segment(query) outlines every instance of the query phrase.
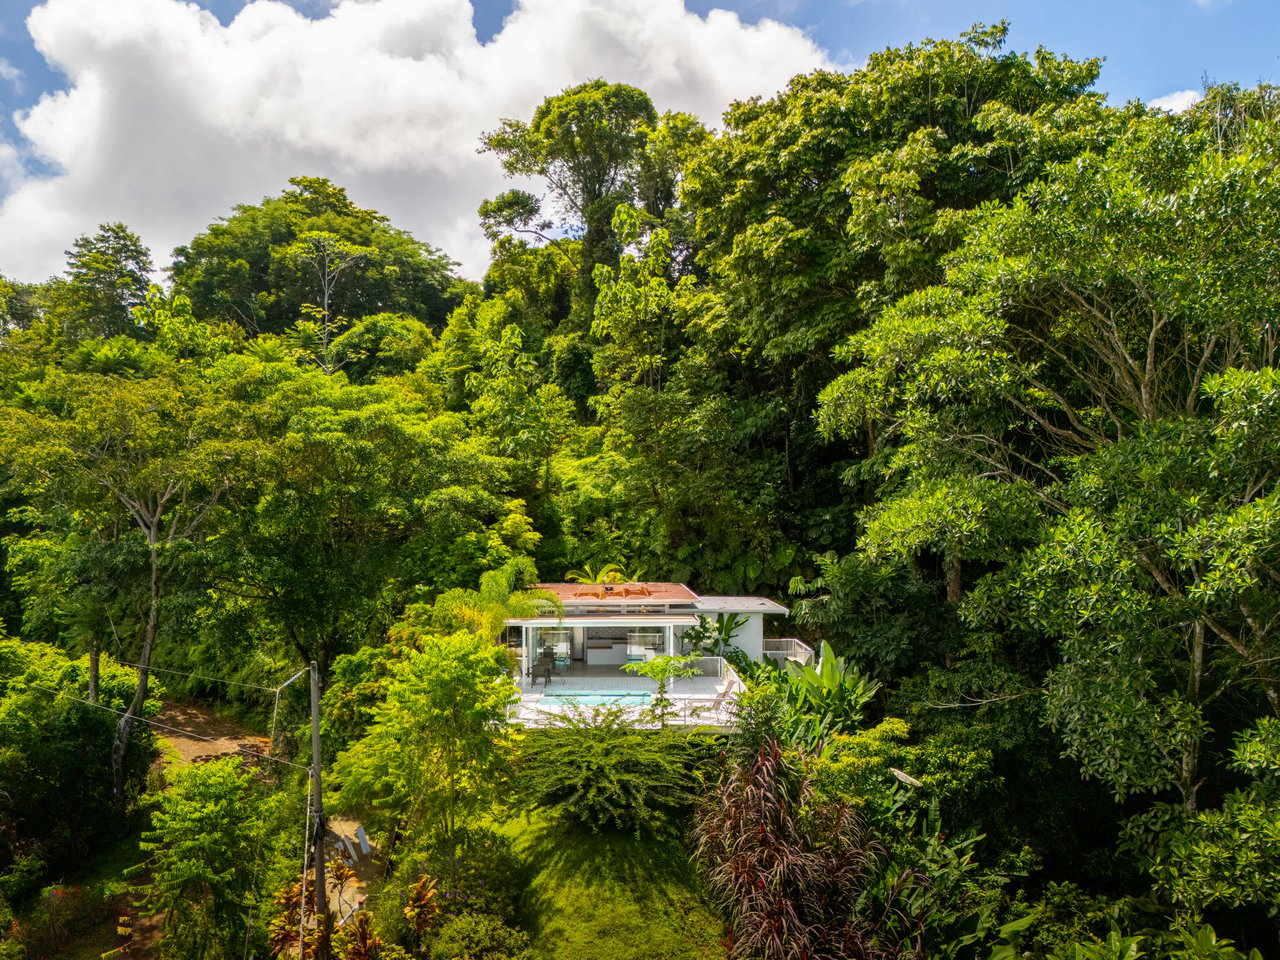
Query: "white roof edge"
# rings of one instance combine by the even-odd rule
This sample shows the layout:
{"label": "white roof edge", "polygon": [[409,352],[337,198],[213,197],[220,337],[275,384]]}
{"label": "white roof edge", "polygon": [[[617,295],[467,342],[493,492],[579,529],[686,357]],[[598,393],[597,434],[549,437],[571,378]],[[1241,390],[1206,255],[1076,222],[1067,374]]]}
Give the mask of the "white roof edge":
{"label": "white roof edge", "polygon": [[695,610],[703,612],[748,613],[759,613],[788,615],[790,609],[768,598],[744,596],[702,596],[692,605]]}
{"label": "white roof edge", "polygon": [[599,626],[661,626],[665,625],[680,626],[694,625],[697,621],[696,617],[690,614],[647,615],[618,613],[589,616],[578,616],[568,615],[562,618],[551,617],[515,618],[504,621],[505,626],[568,627]]}

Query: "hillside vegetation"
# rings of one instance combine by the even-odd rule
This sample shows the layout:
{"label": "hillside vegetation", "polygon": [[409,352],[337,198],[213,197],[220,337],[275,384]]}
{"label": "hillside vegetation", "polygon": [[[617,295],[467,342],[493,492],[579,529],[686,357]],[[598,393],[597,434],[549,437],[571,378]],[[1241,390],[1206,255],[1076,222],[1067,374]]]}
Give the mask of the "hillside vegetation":
{"label": "hillside vegetation", "polygon": [[[1094,91],[1100,61],[1005,50],[1006,24],[876,54],[854,73],[812,72],[771,97],[732,104],[717,132],[690,115],[661,111],[643,90],[595,79],[548,96],[530,118],[492,118],[479,147],[539,193],[514,188],[477,212],[492,243],[492,264],[480,283],[461,278],[447,254],[356,205],[338,183],[296,176],[279,195],[244,203],[175,251],[163,284],[153,285],[153,256],[124,223],[72,241],[65,274],[32,285],[0,279],[0,959],[69,956],[122,903],[162,919],[166,958],[298,956],[300,916],[313,905],[300,873],[311,763],[306,679],[281,686],[316,662],[322,683],[321,754],[328,812],[358,818],[377,845],[376,872],[366,883],[330,865],[348,920],[305,922],[303,953],[317,958],[1235,958],[1280,955],[1280,97],[1269,87],[1211,86],[1197,106],[1175,115]],[[535,583],[575,578],[682,582],[703,593],[771,596],[793,609],[778,632],[824,650],[821,671],[736,663],[747,686],[728,734],[631,723],[608,706],[548,730],[524,730],[510,716],[513,667],[500,635],[505,618],[539,609]],[[164,700],[198,700],[274,731],[273,756],[152,768]],[[141,861],[117,878],[82,885],[98,860],[138,833]]]}

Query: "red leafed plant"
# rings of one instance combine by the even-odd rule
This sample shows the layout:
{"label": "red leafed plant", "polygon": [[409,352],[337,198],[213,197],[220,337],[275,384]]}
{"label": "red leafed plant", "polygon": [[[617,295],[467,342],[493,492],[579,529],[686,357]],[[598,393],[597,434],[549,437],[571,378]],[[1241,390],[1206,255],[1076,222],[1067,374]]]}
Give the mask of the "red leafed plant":
{"label": "red leafed plant", "polygon": [[883,942],[881,916],[858,916],[852,905],[867,900],[861,895],[877,884],[883,849],[867,832],[860,819],[847,806],[816,803],[800,757],[789,763],[776,741],[763,744],[752,764],[734,769],[700,809],[697,827],[697,854],[712,894],[729,916],[731,929],[726,941],[731,957],[758,960],[875,960],[903,955],[903,944]]}

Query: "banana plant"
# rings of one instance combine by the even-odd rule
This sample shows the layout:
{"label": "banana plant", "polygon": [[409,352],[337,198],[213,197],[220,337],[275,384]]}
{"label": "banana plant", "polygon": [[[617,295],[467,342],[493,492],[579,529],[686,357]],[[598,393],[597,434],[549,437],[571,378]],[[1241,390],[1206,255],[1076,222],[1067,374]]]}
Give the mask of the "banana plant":
{"label": "banana plant", "polygon": [[862,722],[865,706],[880,688],[878,682],[870,679],[844,658],[837,656],[828,643],[823,641],[817,666],[789,661],[784,664],[782,674],[785,681],[785,691],[792,714],[797,720],[795,732],[801,740],[812,743],[832,733],[851,732]]}

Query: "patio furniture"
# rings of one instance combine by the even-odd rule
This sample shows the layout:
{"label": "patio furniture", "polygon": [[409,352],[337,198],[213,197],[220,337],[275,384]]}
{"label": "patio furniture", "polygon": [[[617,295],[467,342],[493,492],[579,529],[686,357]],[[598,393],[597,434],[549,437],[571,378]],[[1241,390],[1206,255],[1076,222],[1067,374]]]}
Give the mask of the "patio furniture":
{"label": "patio furniture", "polygon": [[549,656],[540,656],[533,666],[532,673],[533,684],[540,678],[544,679],[544,684],[549,684],[554,666],[554,659]]}

